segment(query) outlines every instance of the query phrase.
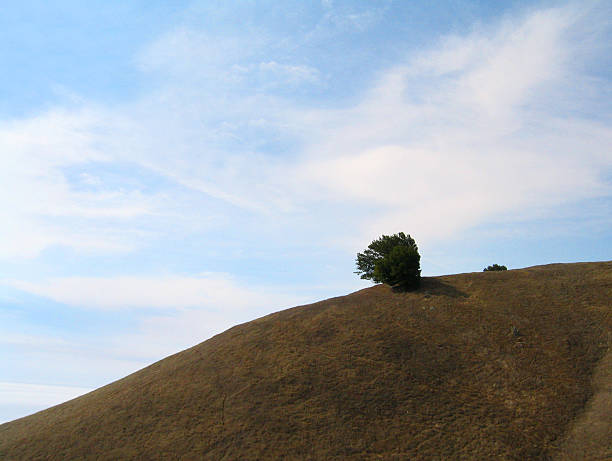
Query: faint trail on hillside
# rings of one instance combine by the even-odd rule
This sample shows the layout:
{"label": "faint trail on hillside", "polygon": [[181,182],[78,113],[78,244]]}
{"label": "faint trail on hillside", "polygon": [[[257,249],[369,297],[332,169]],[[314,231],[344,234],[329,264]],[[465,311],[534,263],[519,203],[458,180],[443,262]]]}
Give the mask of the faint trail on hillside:
{"label": "faint trail on hillside", "polygon": [[612,460],[612,346],[595,369],[593,377],[594,395],[586,405],[584,413],[578,417],[570,429],[564,442],[562,443],[555,459],[560,461],[579,460]]}

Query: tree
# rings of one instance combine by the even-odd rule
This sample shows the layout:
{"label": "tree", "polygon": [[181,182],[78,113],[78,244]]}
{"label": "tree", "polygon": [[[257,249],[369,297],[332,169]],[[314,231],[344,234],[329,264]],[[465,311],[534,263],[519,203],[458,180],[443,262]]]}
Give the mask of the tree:
{"label": "tree", "polygon": [[361,279],[369,279],[376,283],[384,283],[396,288],[409,290],[418,288],[420,284],[420,256],[417,245],[411,236],[401,232],[390,236],[383,235],[378,239],[373,241],[362,253],[358,253],[356,261],[357,269],[356,274],[360,275]]}
{"label": "tree", "polygon": [[506,271],[507,269],[507,267],[503,265],[493,264],[494,265],[489,265],[489,266],[483,269],[483,271]]}

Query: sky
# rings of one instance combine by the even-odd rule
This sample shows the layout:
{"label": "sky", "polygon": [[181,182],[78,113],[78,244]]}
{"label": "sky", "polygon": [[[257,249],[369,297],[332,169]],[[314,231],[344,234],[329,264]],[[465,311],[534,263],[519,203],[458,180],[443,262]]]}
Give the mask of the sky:
{"label": "sky", "polygon": [[438,2],[370,1],[211,1],[28,0],[3,4],[0,16],[0,285],[0,423],[22,417],[104,385],[235,325],[282,309],[348,293],[372,285],[354,275],[356,254],[380,235],[407,232],[418,242],[423,276],[479,271],[493,262],[516,268],[545,263],[612,260],[612,4],[608,1],[487,1],[447,0]]}

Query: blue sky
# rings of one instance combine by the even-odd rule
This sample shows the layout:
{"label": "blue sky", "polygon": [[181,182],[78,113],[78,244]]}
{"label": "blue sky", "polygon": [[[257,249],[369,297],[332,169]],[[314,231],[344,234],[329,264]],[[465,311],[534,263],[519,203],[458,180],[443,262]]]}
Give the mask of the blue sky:
{"label": "blue sky", "polygon": [[610,2],[424,2],[327,0],[319,2],[105,1],[28,1],[3,7],[0,17],[0,173],[2,225],[0,237],[0,422],[23,416],[107,383],[236,324],[276,310],[347,293],[369,285],[353,275],[355,254],[379,235],[405,231],[420,244],[423,275],[479,271],[490,263],[516,268],[550,262],[612,260],[612,39]]}

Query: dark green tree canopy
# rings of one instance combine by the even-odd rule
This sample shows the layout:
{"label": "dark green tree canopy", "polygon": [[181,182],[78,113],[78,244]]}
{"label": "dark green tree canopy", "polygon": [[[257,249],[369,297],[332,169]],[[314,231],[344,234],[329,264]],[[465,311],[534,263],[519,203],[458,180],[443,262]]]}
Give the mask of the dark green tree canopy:
{"label": "dark green tree canopy", "polygon": [[506,271],[507,269],[508,268],[504,265],[492,264],[494,265],[489,265],[489,266],[483,269],[483,271]]}
{"label": "dark green tree canopy", "polygon": [[384,283],[397,288],[410,290],[418,288],[420,284],[420,256],[417,245],[411,236],[401,232],[390,236],[384,235],[373,241],[362,253],[358,253],[356,262],[357,268],[356,273],[363,279],[369,279],[376,283]]}

